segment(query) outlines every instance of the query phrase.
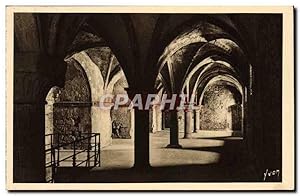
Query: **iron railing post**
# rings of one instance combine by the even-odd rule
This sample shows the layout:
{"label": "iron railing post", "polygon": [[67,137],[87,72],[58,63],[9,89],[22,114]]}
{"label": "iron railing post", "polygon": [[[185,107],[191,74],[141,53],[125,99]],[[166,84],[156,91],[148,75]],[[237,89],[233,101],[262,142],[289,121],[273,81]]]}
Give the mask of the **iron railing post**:
{"label": "iron railing post", "polygon": [[53,143],[52,142],[53,138],[51,137],[54,135],[50,135],[50,150],[51,148],[50,154],[51,166],[53,164],[53,160],[52,155],[53,157],[52,149]]}
{"label": "iron railing post", "polygon": [[55,173],[56,166],[55,163],[55,150],[52,145],[51,143],[51,158],[53,155],[53,161],[54,163],[51,162],[52,166],[51,164],[52,168],[51,166],[52,172],[51,170],[52,174],[52,181],[54,181]]}
{"label": "iron railing post", "polygon": [[96,157],[97,153],[96,155],[97,150],[96,152],[97,148],[97,141],[96,134],[93,136],[95,137],[94,140],[95,141],[94,144],[94,168],[96,166],[97,162],[97,155]]}
{"label": "iron railing post", "polygon": [[[45,148],[46,152],[46,157],[47,155],[48,157],[47,152],[50,151],[50,162],[51,160],[49,167],[46,162],[46,168],[50,167],[51,169],[51,177],[52,179],[48,181],[54,182],[55,176],[57,172],[57,168],[61,165],[60,162],[67,161],[71,160],[70,159],[71,157],[72,161],[72,165],[73,167],[77,167],[85,162],[85,166],[90,167],[93,165],[93,167],[99,166],[101,165],[100,158],[100,134],[98,133],[88,133],[86,137],[84,137],[77,139],[75,135],[72,135],[72,141],[65,143],[60,141],[60,136],[63,134],[57,133],[53,134],[49,134],[45,136],[50,138],[50,144],[46,143],[46,147],[50,145],[50,149],[47,147]],[[69,148],[70,144],[73,149],[73,154],[70,155],[66,157],[63,157],[61,161],[60,159],[60,147],[68,146]],[[87,140],[88,140],[87,145],[87,150],[85,146],[84,147],[83,145],[84,149],[79,149],[78,153],[77,151],[76,153],[76,147],[77,149],[76,143],[77,143]],[[87,159],[83,160],[77,159],[77,154],[81,154],[83,153],[87,153]],[[78,161],[79,161],[78,165],[76,165],[77,160]],[[87,144],[84,141],[83,144]],[[90,162],[94,161],[94,163],[94,164]],[[48,158],[45,159],[48,160]],[[94,156],[94,160],[93,159]]]}
{"label": "iron railing post", "polygon": [[[51,179],[52,177],[51,181],[55,180],[54,179],[55,164],[55,162],[54,158],[53,157],[53,136],[51,133],[50,138],[50,149],[51,147],[50,153],[50,157],[51,161],[50,159],[51,163],[50,161],[51,167],[50,167],[51,169]],[[54,161],[54,163],[53,164],[53,159]]]}
{"label": "iron railing post", "polygon": [[57,166],[61,165],[60,164],[59,157],[60,151],[59,153],[60,143],[60,135],[58,131],[57,138],[58,136],[57,145]]}
{"label": "iron railing post", "polygon": [[90,143],[91,135],[90,133],[88,139],[87,137],[88,141],[87,152],[87,166],[90,167]]}
{"label": "iron railing post", "polygon": [[75,147],[76,142],[76,138],[74,136],[73,145],[73,167],[77,166],[76,165],[76,158],[75,149],[76,145]]}
{"label": "iron railing post", "polygon": [[98,134],[98,165],[99,167],[101,163],[100,162],[101,158],[100,160],[100,134]]}

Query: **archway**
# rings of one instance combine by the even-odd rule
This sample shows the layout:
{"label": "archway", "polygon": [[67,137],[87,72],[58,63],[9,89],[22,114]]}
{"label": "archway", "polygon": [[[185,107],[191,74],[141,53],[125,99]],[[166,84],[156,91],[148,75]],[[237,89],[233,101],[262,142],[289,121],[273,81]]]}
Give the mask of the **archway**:
{"label": "archway", "polygon": [[[65,85],[62,89],[52,87],[46,99],[55,103],[51,105],[47,105],[48,109],[52,107],[52,113],[47,111],[46,121],[47,133],[53,134],[60,133],[60,136],[65,135],[64,140],[72,141],[74,134],[73,129],[76,125],[80,136],[86,132],[91,133],[91,138],[85,141],[97,147],[92,148],[99,153],[91,156],[90,153],[80,156],[86,156],[93,157],[86,162],[88,166],[93,165],[89,162],[94,161],[99,170],[122,168],[131,168],[133,165],[134,110],[129,110],[127,103],[124,104],[115,111],[113,105],[114,97],[120,94],[127,94],[128,82],[122,69],[119,62],[112,51],[102,39],[90,33],[84,31],[80,31],[69,48],[71,52],[63,59],[68,63],[65,79]],[[61,159],[65,162],[58,165],[61,166],[72,166],[77,165],[78,160],[74,161],[71,155],[69,156],[73,161],[69,162],[64,157],[68,157],[68,152],[63,156],[61,148],[55,159]],[[92,41],[90,39],[101,43],[97,46],[81,50],[75,49],[85,41]],[[74,113],[70,107],[78,107],[82,108],[87,107],[88,111]],[[108,100],[101,98],[107,96],[112,98],[108,104],[111,105],[108,109],[101,106]],[[62,144],[67,142],[61,139],[57,140],[55,135],[51,141],[53,143],[58,141]],[[86,121],[85,114],[89,116],[89,123],[84,126],[82,121]],[[50,136],[46,135],[46,145],[48,145]],[[50,168],[47,172],[47,178],[50,178],[48,174],[54,168]],[[76,146],[76,151],[82,150],[80,146]],[[115,130],[114,123],[118,125],[118,131]],[[81,74],[80,80],[75,77]],[[64,112],[71,113],[70,115],[65,115]],[[47,154],[45,159],[50,159]],[[91,149],[88,146],[83,149]],[[53,123],[52,128],[48,125]],[[72,69],[77,69],[77,73]]]}
{"label": "archway", "polygon": [[[52,87],[48,93],[46,98],[45,113],[45,140],[46,182],[53,181],[54,176],[53,176],[57,169],[56,167],[59,166],[63,167],[72,165],[71,157],[66,159],[68,157],[72,154],[72,150],[74,151],[85,150],[91,147],[87,146],[88,142],[83,140],[77,142],[75,147],[71,144],[75,138],[79,140],[84,137],[90,136],[92,132],[91,115],[91,97],[90,86],[85,72],[79,64],[74,61],[69,61],[67,67],[65,79],[65,86],[62,88],[56,87]],[[88,162],[95,161],[91,159]],[[65,159],[65,161],[60,161]]]}
{"label": "archway", "polygon": [[[196,153],[191,151],[199,149],[199,151],[207,145],[211,145],[217,148],[221,148],[227,142],[214,139],[215,135],[210,134],[211,138],[204,139],[202,134],[206,133],[203,128],[224,130],[226,136],[233,136],[235,133],[241,136],[244,131],[244,102],[245,100],[244,91],[249,81],[249,65],[244,46],[235,28],[229,30],[227,25],[220,21],[203,19],[201,20],[195,20],[185,25],[182,25],[177,35],[173,36],[162,50],[157,65],[159,71],[157,79],[160,83],[156,88],[161,85],[170,94],[180,94],[185,95],[186,102],[183,108],[177,111],[173,111],[173,119],[172,123],[176,125],[172,127],[168,135],[161,133],[161,137],[155,140],[160,143],[159,148],[151,149],[152,153],[151,162],[155,167],[191,164],[216,163],[222,155],[208,150],[211,155],[205,155],[202,160],[187,156],[188,153]],[[223,97],[218,100],[220,104],[212,103],[207,104],[208,100],[218,101],[214,98],[210,99],[207,98],[207,94],[216,92],[218,87],[219,94],[215,97]],[[208,113],[220,107],[222,110],[214,111],[210,119]],[[169,149],[164,149],[166,146],[179,149],[176,152]],[[153,139],[151,146],[158,147]],[[185,153],[180,153],[181,148],[186,149]],[[207,109],[206,105],[217,106]],[[168,150],[176,159],[167,154]],[[202,102],[205,106],[200,106]],[[154,134],[149,134],[153,137]],[[169,145],[167,141],[169,138]]]}
{"label": "archway", "polygon": [[[125,115],[115,115],[113,110],[100,111],[98,105],[100,96],[107,93],[118,94],[127,91],[130,97],[136,93],[147,94],[156,91],[172,94],[184,93],[189,96],[196,92],[196,100],[190,100],[189,104],[196,103],[196,106],[207,101],[205,94],[214,85],[205,86],[212,78],[223,75],[230,76],[241,84],[242,88],[236,87],[233,81],[218,83],[221,92],[226,90],[232,94],[242,94],[241,103],[239,98],[231,99],[241,105],[243,119],[250,119],[246,128],[241,125],[241,130],[246,133],[245,137],[249,147],[259,154],[258,158],[264,161],[263,155],[272,152],[272,148],[280,149],[280,143],[271,142],[263,143],[268,134],[264,131],[265,123],[275,129],[281,123],[273,123],[272,119],[279,119],[280,115],[265,122],[259,116],[267,115],[273,104],[282,102],[268,102],[273,99],[273,95],[280,97],[280,93],[273,92],[265,97],[264,93],[275,80],[277,75],[276,68],[271,68],[271,76],[264,80],[270,64],[279,65],[280,55],[274,55],[276,60],[269,56],[268,50],[278,52],[282,51],[276,45],[267,43],[265,34],[280,43],[280,36],[273,36],[271,31],[280,26],[280,22],[275,22],[270,19],[268,23],[259,21],[260,16],[255,17],[250,25],[256,27],[249,31],[254,46],[263,46],[258,48],[253,47],[253,56],[246,54],[245,43],[252,45],[251,41],[242,39],[239,30],[232,19],[241,17],[228,15],[177,14],[52,14],[23,14],[22,18],[16,13],[15,57],[14,61],[16,70],[14,80],[14,149],[18,153],[14,153],[14,168],[17,168],[15,178],[17,182],[43,181],[44,157],[44,116],[45,97],[51,87],[56,86],[60,88],[64,88],[65,64],[63,60],[76,62],[82,67],[91,86],[91,130],[102,134],[101,143],[103,148],[115,148],[114,142],[120,138],[112,139],[112,121],[120,119],[130,114],[123,112],[119,112]],[[172,156],[187,161],[191,151],[209,151],[211,155],[218,155],[219,152],[211,152],[224,143],[221,138],[214,139],[218,146],[213,146],[197,136],[197,129],[191,124],[185,127],[185,117],[192,117],[191,113],[197,111],[192,111],[187,115],[182,111],[183,115],[170,115],[172,121],[169,128],[176,131],[163,132],[158,129],[157,133],[168,133],[161,148],[165,150],[166,146],[179,149],[167,149],[172,152],[187,151],[183,156]],[[149,115],[148,111],[136,111],[136,118],[135,125],[137,129],[135,148],[136,167],[142,170],[148,167],[149,159]],[[118,75],[122,75],[115,63],[117,59],[126,76],[127,85]],[[196,164],[204,160],[207,154],[201,153],[195,162],[191,161],[187,164]],[[189,127],[190,138],[183,139],[183,133]],[[161,84],[154,88],[154,83],[157,73]],[[269,28],[262,33],[256,31],[265,25]],[[267,152],[260,154],[259,150],[262,146],[268,148]],[[121,124],[127,124],[135,118],[129,118],[125,121],[120,120]],[[276,90],[280,82],[277,81],[270,89]],[[207,159],[203,164],[213,163],[217,160]],[[132,131],[134,126],[130,126],[130,131],[125,131],[133,137]],[[34,148],[29,144],[31,139],[38,148]],[[240,127],[228,126],[229,129],[240,129]],[[95,77],[99,80],[95,84],[91,84]],[[272,137],[276,138],[280,132],[276,131]],[[249,65],[248,58],[252,60],[253,67]],[[189,145],[192,141],[196,142],[194,146]],[[161,159],[165,158],[165,154],[161,154]],[[148,25],[140,25],[145,21]],[[208,144],[210,148],[202,148]],[[132,111],[129,116],[134,116]],[[256,26],[254,21],[260,24]],[[101,59],[100,65],[97,59]],[[106,181],[105,177],[100,180]],[[249,130],[254,127],[258,129]]]}
{"label": "archway", "polygon": [[220,131],[236,131],[241,132],[242,126],[242,95],[239,90],[238,91],[234,85],[224,81],[220,81],[220,80],[208,85],[203,92],[200,100],[201,106],[200,116],[200,120],[198,119],[200,123],[200,127],[199,131],[203,130]]}

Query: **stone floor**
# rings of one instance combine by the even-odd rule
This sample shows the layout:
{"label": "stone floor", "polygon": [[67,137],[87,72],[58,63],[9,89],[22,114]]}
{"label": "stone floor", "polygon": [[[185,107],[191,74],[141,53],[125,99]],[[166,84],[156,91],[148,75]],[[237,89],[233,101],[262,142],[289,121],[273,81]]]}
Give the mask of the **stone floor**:
{"label": "stone floor", "polygon": [[[164,148],[169,144],[169,132],[158,132],[150,135],[150,162],[151,166],[155,167],[166,166],[187,165],[206,164],[215,163],[219,161],[220,157],[220,153],[214,149],[221,148],[225,144],[224,140],[217,139],[204,139],[200,138],[190,139],[179,139],[179,142],[182,147],[181,149]],[[179,137],[182,138],[184,134],[180,134]],[[239,140],[242,138],[236,138]]]}
{"label": "stone floor", "polygon": [[101,167],[95,168],[95,170],[118,169],[126,168],[130,168],[133,167],[134,161],[134,143],[133,139],[113,139],[112,145],[103,148],[101,152]]}
{"label": "stone floor", "polygon": [[[152,167],[147,173],[142,174],[138,171],[135,171],[132,167],[134,163],[134,144],[132,140],[128,139],[114,139],[112,145],[102,149],[101,154],[101,167],[94,168],[88,172],[84,171],[85,173],[76,178],[80,182],[130,182],[159,181],[168,182],[185,181],[189,182],[200,181],[209,181],[213,182],[220,181],[255,181],[253,174],[253,168],[247,159],[247,153],[244,147],[244,141],[242,137],[232,136],[237,135],[230,132],[220,132],[214,131],[198,133],[194,133],[192,139],[179,139],[180,144],[182,145],[182,149],[175,149],[165,148],[169,142],[169,131],[165,131],[150,134],[150,163]],[[180,133],[179,137],[183,138],[183,133]]]}
{"label": "stone floor", "polygon": [[[231,137],[231,132],[219,131],[206,131],[193,134],[193,139],[181,139],[179,141],[183,148],[181,149],[175,149],[165,148],[169,142],[169,131],[161,131],[163,132],[150,133],[150,162],[151,166],[156,167],[164,166],[187,165],[204,164],[217,163],[220,159],[221,153],[220,151],[224,145],[225,140],[234,140],[238,143],[242,143],[242,137]],[[134,145],[133,140],[127,139],[113,139],[113,145],[104,148],[101,152],[102,161],[100,170],[106,169],[125,168],[129,168],[133,166],[134,162]],[[183,133],[180,133],[179,137],[183,138]],[[236,154],[236,151],[231,153]]]}

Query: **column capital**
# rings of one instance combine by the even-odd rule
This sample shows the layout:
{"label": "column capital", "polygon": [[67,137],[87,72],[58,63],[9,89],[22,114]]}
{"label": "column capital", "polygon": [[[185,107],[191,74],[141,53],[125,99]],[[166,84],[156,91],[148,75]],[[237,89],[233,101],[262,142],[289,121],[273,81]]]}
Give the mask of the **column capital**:
{"label": "column capital", "polygon": [[51,56],[37,52],[30,52],[26,53],[22,52],[17,52],[14,57],[14,78],[13,76],[14,84],[14,103],[23,104],[34,104],[45,103],[45,99],[48,91],[54,86],[64,87],[65,74],[67,65],[63,58],[58,56]]}
{"label": "column capital", "polygon": [[193,107],[196,107],[192,104],[185,104],[184,107],[185,112],[192,112],[195,108]]}
{"label": "column capital", "polygon": [[[109,102],[107,102],[103,103],[106,109],[111,109],[114,105],[115,104],[111,101]],[[91,104],[92,107],[99,107],[100,109],[100,101],[93,101]]]}
{"label": "column capital", "polygon": [[196,112],[200,112],[201,108],[200,106],[195,106],[193,107]]}

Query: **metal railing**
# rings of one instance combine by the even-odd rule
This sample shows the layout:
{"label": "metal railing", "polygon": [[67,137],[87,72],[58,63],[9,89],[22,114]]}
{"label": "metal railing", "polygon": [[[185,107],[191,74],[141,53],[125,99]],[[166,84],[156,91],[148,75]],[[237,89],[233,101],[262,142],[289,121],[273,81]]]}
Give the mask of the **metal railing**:
{"label": "metal railing", "polygon": [[[54,182],[56,172],[58,167],[95,167],[100,166],[100,133],[92,133],[80,134],[80,136],[76,136],[58,133],[53,134],[49,134],[45,135],[45,139],[46,143],[45,145],[46,165],[45,163],[46,171],[46,182]],[[70,140],[65,141],[61,138],[67,138]],[[63,157],[62,154],[68,154]]]}

